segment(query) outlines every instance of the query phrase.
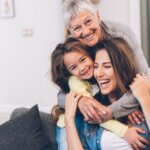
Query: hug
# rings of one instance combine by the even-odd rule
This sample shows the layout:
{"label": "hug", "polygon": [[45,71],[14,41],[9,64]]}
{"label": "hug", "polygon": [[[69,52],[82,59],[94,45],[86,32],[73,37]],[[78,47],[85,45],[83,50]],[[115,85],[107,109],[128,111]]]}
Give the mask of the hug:
{"label": "hug", "polygon": [[[52,80],[59,86],[61,90],[58,95],[58,104],[60,108],[56,109],[65,109],[64,113],[58,115],[57,128],[57,135],[58,149],[86,149],[90,150],[103,149],[116,149],[120,150],[131,149],[150,149],[150,135],[148,125],[150,128],[150,112],[148,108],[150,105],[149,99],[150,99],[149,91],[150,87],[149,82],[149,73],[147,64],[143,55],[142,51],[137,44],[136,40],[132,32],[126,27],[101,20],[99,14],[89,0],[66,1],[63,2],[63,13],[66,27],[69,34],[65,42],[58,44],[56,48],[52,53],[51,62],[52,67],[51,71],[52,75]],[[143,111],[145,119],[138,124],[133,123],[133,118],[138,111],[136,110]],[[139,117],[143,120],[142,113],[138,113]]]}

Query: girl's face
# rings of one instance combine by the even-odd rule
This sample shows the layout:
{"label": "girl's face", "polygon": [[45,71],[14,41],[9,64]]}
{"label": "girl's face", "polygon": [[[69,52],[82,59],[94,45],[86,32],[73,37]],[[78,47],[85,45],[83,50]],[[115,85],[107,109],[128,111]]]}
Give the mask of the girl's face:
{"label": "girl's face", "polygon": [[64,63],[70,73],[75,76],[79,78],[80,79],[90,79],[93,75],[93,71],[94,63],[92,59],[84,52],[80,51],[71,51],[73,52],[66,53],[64,56]]}
{"label": "girl's face", "polygon": [[94,66],[94,76],[96,79],[98,83],[100,90],[103,95],[107,95],[112,94],[117,87],[117,82],[114,70],[112,65],[111,60],[108,53],[105,49],[101,49],[103,50],[99,50],[96,54]]}
{"label": "girl's face", "polygon": [[84,12],[80,12],[76,17],[71,20],[70,25],[70,31],[73,36],[86,45],[91,46],[92,46],[96,45],[99,40],[101,39],[102,35],[99,23],[100,23],[100,20],[98,14],[96,15],[93,14],[88,11],[82,11]]}

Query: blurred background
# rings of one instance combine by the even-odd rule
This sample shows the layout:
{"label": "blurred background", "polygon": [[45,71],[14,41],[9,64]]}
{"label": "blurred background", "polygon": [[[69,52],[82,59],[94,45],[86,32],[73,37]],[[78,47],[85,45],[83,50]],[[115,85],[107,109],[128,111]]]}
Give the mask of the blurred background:
{"label": "blurred background", "polygon": [[[50,112],[51,108],[57,103],[57,98],[58,88],[52,83],[48,74],[50,67],[50,55],[55,46],[64,39],[64,26],[62,18],[61,9],[61,0],[0,0],[0,116],[1,120],[7,120],[12,110],[18,107],[30,107],[35,104],[39,105],[40,110]],[[150,32],[148,27],[150,26],[150,4],[149,0],[104,0],[100,0],[98,4],[96,4],[97,9],[98,9],[102,19],[120,22],[130,26],[136,35],[139,43],[143,48],[145,56],[149,63],[150,54],[149,51],[150,45],[149,40],[150,36]]]}

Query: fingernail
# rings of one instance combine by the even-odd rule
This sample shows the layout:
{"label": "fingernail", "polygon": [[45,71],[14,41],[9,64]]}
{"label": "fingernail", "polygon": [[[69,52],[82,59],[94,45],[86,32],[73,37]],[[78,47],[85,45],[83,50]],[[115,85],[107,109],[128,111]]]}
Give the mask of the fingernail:
{"label": "fingernail", "polygon": [[106,112],[105,111],[101,112],[105,115],[106,115]]}
{"label": "fingernail", "polygon": [[138,122],[138,124],[141,124],[141,122]]}

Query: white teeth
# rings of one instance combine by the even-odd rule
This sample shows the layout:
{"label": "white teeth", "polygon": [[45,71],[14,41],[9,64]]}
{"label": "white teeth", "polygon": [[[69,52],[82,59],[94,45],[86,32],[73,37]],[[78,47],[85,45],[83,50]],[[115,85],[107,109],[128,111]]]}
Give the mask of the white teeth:
{"label": "white teeth", "polygon": [[90,34],[89,36],[85,37],[87,39],[85,40],[89,40],[93,37],[94,33]]}

